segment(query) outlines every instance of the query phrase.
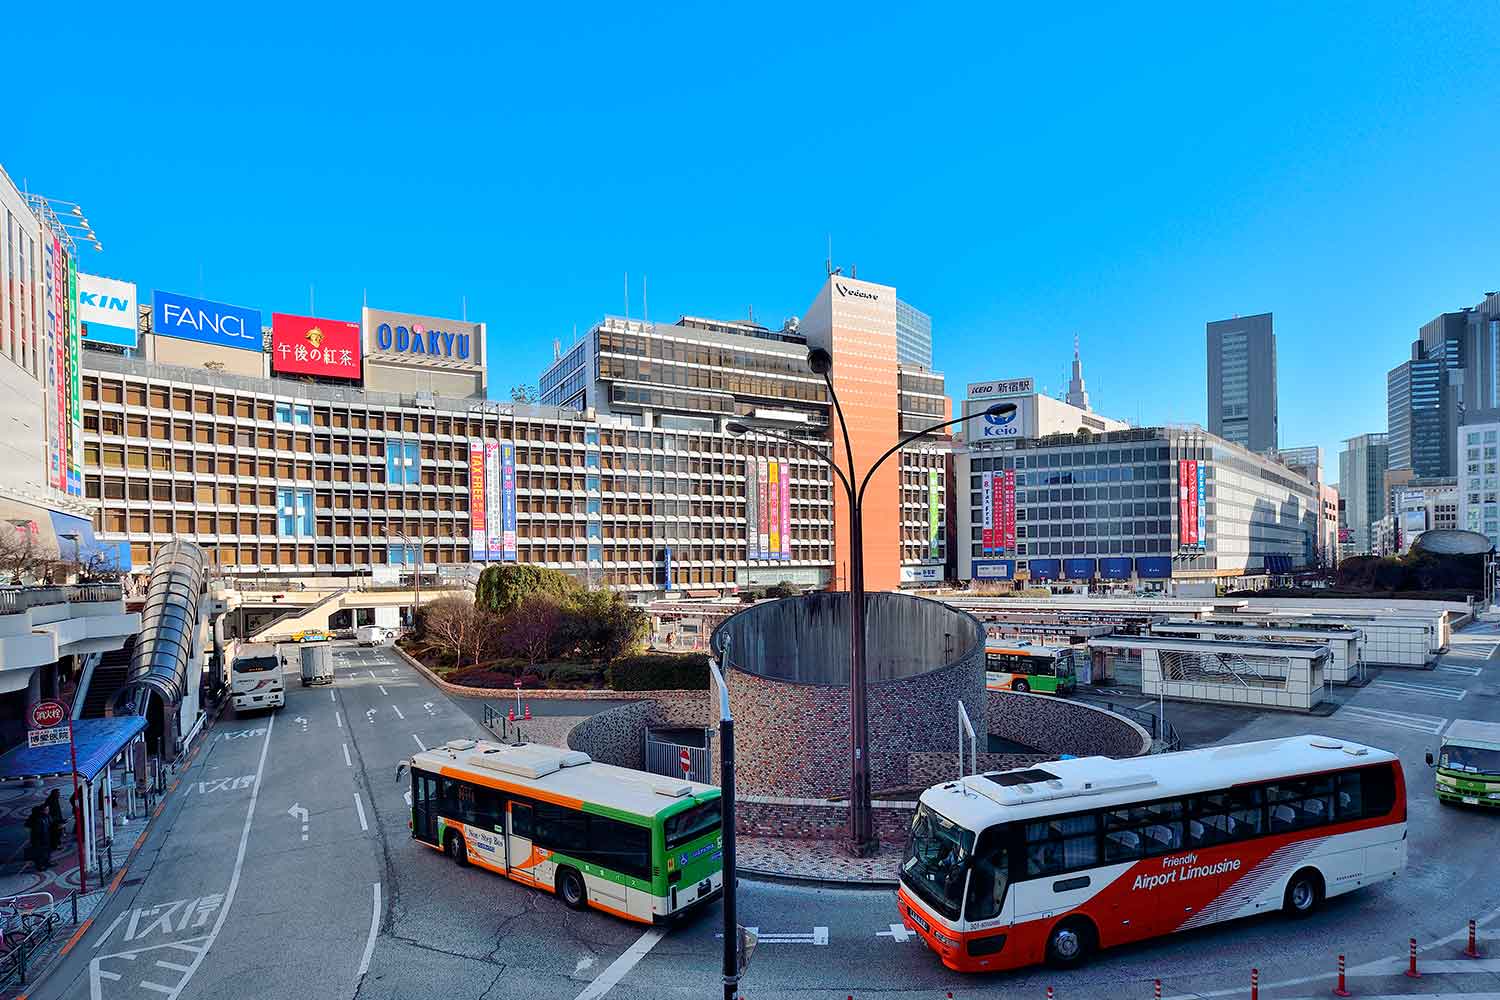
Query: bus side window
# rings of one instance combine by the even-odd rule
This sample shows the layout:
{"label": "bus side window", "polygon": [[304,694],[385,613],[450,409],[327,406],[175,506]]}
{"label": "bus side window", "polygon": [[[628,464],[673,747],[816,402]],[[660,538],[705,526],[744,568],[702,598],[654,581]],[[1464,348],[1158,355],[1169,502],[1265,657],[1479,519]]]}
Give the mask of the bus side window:
{"label": "bus side window", "polygon": [[1006,846],[1008,831],[1004,828],[992,828],[981,835],[973,862],[964,914],[965,919],[972,921],[990,919],[1000,914],[1009,881],[1009,853]]}
{"label": "bus side window", "polygon": [[535,826],[534,839],[538,845],[566,853],[577,855],[588,851],[587,814],[543,801],[535,806]]}
{"label": "bus side window", "polygon": [[527,839],[531,839],[533,835],[533,822],[532,807],[529,803],[513,800],[509,803],[510,825],[510,835]]}
{"label": "bus side window", "polygon": [[602,866],[642,879],[651,879],[651,831],[646,828],[596,815],[588,815],[588,859]]}
{"label": "bus side window", "polygon": [[1346,772],[1338,775],[1335,805],[1337,818],[1342,820],[1363,818],[1362,780],[1363,776],[1360,772]]}
{"label": "bus side window", "polygon": [[1361,791],[1365,816],[1383,816],[1391,812],[1395,805],[1396,787],[1392,764],[1383,764],[1373,767],[1362,769],[1359,773],[1361,780]]}
{"label": "bus side window", "polygon": [[473,790],[475,798],[474,812],[471,822],[487,830],[500,829],[503,823],[504,800],[498,791],[482,786],[474,786]]}

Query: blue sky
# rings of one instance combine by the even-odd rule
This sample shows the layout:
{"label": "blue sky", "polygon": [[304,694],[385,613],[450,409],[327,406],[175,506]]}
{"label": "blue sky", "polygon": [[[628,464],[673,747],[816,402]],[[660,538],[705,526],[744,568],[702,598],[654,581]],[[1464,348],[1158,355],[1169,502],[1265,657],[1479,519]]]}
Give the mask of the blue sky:
{"label": "blue sky", "polygon": [[645,275],[655,320],[685,313],[777,321],[806,309],[821,283],[829,234],[836,262],[887,284],[934,317],[937,365],[959,392],[967,381],[1029,374],[1058,392],[1078,333],[1096,410],[1134,421],[1205,421],[1204,322],[1238,313],[1276,313],[1283,445],[1323,444],[1332,476],[1340,438],[1385,427],[1385,371],[1404,358],[1420,324],[1500,286],[1498,8],[1491,4],[1186,6],[1154,9],[1071,6],[1065,14],[985,4],[916,14],[902,4],[722,8],[610,5],[439,13],[408,5],[258,5],[255,15],[193,3],[142,17],[112,4],[77,3],[66,40],[38,19],[7,24],[7,50],[64,59],[54,85],[12,92],[0,141],[0,164],[34,190],[83,203],[105,247],[89,269],[139,283],[279,311],[306,312],[312,285],[319,315],[355,319],[365,291],[372,306],[456,317],[462,304],[490,325],[493,386],[534,381],[559,340],[622,308],[626,271],[635,316]]}

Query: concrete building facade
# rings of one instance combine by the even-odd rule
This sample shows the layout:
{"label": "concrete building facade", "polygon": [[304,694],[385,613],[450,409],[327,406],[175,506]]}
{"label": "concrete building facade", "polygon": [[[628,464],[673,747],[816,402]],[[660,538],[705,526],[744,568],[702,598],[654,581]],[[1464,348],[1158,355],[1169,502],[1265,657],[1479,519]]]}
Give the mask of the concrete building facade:
{"label": "concrete building facade", "polygon": [[1341,541],[1341,557],[1376,552],[1375,525],[1385,514],[1386,502],[1384,478],[1388,457],[1387,435],[1381,433],[1371,433],[1348,438],[1339,459],[1339,494],[1344,506],[1341,526],[1347,533]]}
{"label": "concrete building facade", "polygon": [[1458,471],[1456,496],[1457,508],[1457,528],[1485,534],[1495,546],[1500,547],[1500,456],[1500,421],[1467,424],[1462,427],[1456,457]]}

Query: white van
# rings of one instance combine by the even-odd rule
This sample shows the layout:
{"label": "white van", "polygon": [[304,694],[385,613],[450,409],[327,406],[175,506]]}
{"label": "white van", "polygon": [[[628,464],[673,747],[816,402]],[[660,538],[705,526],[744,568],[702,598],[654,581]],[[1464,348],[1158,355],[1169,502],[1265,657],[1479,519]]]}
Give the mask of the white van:
{"label": "white van", "polygon": [[359,646],[375,646],[387,644],[395,640],[396,634],[396,629],[378,625],[358,626],[354,634]]}

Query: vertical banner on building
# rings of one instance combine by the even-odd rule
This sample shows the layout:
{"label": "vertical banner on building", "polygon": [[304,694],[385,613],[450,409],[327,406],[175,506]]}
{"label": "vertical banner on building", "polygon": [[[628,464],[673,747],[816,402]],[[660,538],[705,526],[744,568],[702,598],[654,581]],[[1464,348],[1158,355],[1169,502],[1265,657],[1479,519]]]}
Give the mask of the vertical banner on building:
{"label": "vertical banner on building", "polygon": [[45,233],[42,242],[42,268],[43,328],[42,381],[44,396],[44,428],[47,452],[47,481],[50,486],[58,487],[61,468],[59,441],[60,426],[58,421],[59,391],[57,375],[59,362],[58,341],[58,322],[55,286],[58,260],[54,241]]}
{"label": "vertical banner on building", "polygon": [[1189,511],[1189,496],[1190,460],[1179,460],[1179,472],[1178,481],[1179,485],[1178,498],[1179,545],[1190,545],[1195,523],[1190,526]]}
{"label": "vertical banner on building", "polygon": [[81,463],[83,446],[82,432],[81,383],[81,333],[79,321],[76,258],[69,257],[68,263],[67,326],[68,333],[67,344],[69,379],[67,386],[69,405],[69,437],[67,489],[71,495],[82,495]]}
{"label": "vertical banner on building", "polygon": [[940,547],[938,529],[938,503],[940,480],[939,472],[933,468],[928,475],[928,536],[929,548],[928,555],[931,560],[940,557]]}
{"label": "vertical banner on building", "polygon": [[781,547],[779,462],[771,459],[768,463],[769,513],[769,554],[771,559],[780,559]]}
{"label": "vertical banner on building", "polygon": [[759,550],[764,558],[769,557],[769,520],[767,507],[769,491],[767,462],[765,458],[757,458],[758,496],[758,538]]}
{"label": "vertical banner on building", "polygon": [[782,561],[791,561],[790,506],[790,466],[785,462],[781,462],[782,483],[779,515],[781,544],[778,556]]}
{"label": "vertical banner on building", "polygon": [[503,560],[503,522],[502,513],[499,450],[499,442],[485,441],[485,481],[488,560],[499,561]]}
{"label": "vertical banner on building", "polygon": [[67,389],[69,378],[67,360],[67,320],[66,299],[67,289],[66,268],[66,254],[59,239],[54,238],[54,277],[53,284],[55,319],[56,389],[56,431],[57,463],[54,485],[60,491],[66,491],[67,467],[67,456],[70,434],[68,420],[68,408]]}
{"label": "vertical banner on building", "polygon": [[1206,548],[1206,464],[1199,462],[1195,462],[1196,476],[1196,493],[1197,501],[1195,542],[1201,548]]}
{"label": "vertical banner on building", "polygon": [[754,459],[746,459],[745,472],[747,492],[746,519],[747,559],[761,559],[761,551],[759,543],[758,519],[759,505],[759,481],[756,470],[756,463]]}
{"label": "vertical banner on building", "polygon": [[981,473],[980,481],[981,489],[982,517],[982,550],[988,555],[995,547],[994,529],[995,525],[994,513],[994,474],[988,471]]}
{"label": "vertical banner on building", "polygon": [[469,446],[470,526],[471,560],[478,561],[488,561],[489,553],[486,514],[485,468],[485,444],[481,441],[471,441]]}
{"label": "vertical banner on building", "polygon": [[517,561],[516,471],[515,466],[515,446],[511,443],[503,443],[500,447],[501,481],[501,510],[503,535],[502,544],[502,556],[505,561]]}
{"label": "vertical banner on building", "polygon": [[1017,540],[1016,521],[1016,482],[1014,470],[1006,470],[1003,474],[1002,494],[1003,498],[1002,534],[1001,547],[1008,553],[1013,553],[1016,549]]}

